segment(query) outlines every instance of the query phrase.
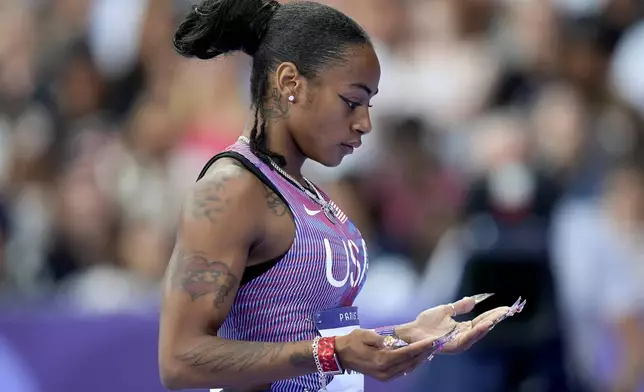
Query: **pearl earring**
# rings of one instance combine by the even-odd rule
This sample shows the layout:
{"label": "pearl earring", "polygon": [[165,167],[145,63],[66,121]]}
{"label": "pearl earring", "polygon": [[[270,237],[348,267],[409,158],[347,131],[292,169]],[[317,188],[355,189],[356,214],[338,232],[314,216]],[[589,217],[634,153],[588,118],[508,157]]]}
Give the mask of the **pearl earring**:
{"label": "pearl earring", "polygon": [[290,95],[288,98],[288,101],[292,103],[295,101],[295,97],[294,95]]}

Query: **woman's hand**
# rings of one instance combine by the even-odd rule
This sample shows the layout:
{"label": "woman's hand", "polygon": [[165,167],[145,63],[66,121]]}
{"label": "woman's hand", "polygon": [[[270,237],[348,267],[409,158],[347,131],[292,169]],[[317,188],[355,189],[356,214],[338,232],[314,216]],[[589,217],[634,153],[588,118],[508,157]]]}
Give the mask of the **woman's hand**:
{"label": "woman's hand", "polygon": [[[490,296],[480,296],[467,297],[451,304],[438,306],[424,311],[418,315],[415,321],[396,328],[396,335],[401,339],[409,343],[430,339],[439,342],[437,349],[441,352],[451,354],[465,351],[482,338],[501,321],[506,318],[520,312],[525,304],[520,298],[512,307],[499,307],[486,312],[472,320],[463,322],[458,322],[453,319],[454,316],[465,314],[473,310],[476,304]],[[455,330],[457,332],[454,338],[443,341],[438,340],[447,335]]]}
{"label": "woman's hand", "polygon": [[358,329],[353,331],[349,335],[336,337],[336,353],[340,362],[345,369],[356,371],[382,381],[388,381],[410,372],[425,361],[434,349],[434,343],[432,339],[421,339],[405,347],[393,350],[386,347],[384,337],[371,330]]}

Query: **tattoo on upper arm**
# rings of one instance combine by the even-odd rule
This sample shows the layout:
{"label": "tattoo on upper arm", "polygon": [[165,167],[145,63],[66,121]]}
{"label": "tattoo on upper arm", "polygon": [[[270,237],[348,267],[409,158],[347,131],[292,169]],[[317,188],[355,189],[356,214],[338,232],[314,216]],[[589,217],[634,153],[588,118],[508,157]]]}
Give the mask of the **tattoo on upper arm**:
{"label": "tattoo on upper arm", "polygon": [[[285,343],[243,342],[220,339],[216,339],[200,345],[176,357],[192,367],[202,367],[212,374],[224,371],[244,371],[252,368],[260,362],[273,363],[288,346],[298,344],[293,342]],[[307,352],[301,351],[292,353],[289,358],[291,364],[298,368],[311,367],[313,362],[312,348]]]}
{"label": "tattoo on upper arm", "polygon": [[264,185],[265,191],[266,191],[265,198],[268,206],[272,214],[278,217],[284,216],[288,212],[288,208],[280,196],[279,196],[268,187],[269,186]]}
{"label": "tattoo on upper arm", "polygon": [[211,178],[204,178],[196,184],[194,191],[190,200],[190,208],[195,219],[199,219],[206,218],[214,223],[218,214],[222,213],[230,202],[230,197],[226,192],[226,185],[229,180],[237,176],[241,171],[226,170],[219,173]]}
{"label": "tattoo on upper arm", "polygon": [[277,88],[273,88],[269,93],[266,105],[264,106],[264,110],[263,114],[265,121],[272,121],[282,119],[288,117],[290,113],[290,107],[289,103],[285,100],[283,100],[281,94]]}
{"label": "tattoo on upper arm", "polygon": [[240,280],[235,275],[231,273],[230,268],[224,263],[218,261],[210,260],[199,252],[185,252],[181,250],[177,250],[173,256],[171,261],[170,278],[174,287],[182,290],[188,294],[193,301],[203,296],[211,294],[214,295],[213,304],[214,308],[220,308],[226,301],[231,293],[238,285]]}

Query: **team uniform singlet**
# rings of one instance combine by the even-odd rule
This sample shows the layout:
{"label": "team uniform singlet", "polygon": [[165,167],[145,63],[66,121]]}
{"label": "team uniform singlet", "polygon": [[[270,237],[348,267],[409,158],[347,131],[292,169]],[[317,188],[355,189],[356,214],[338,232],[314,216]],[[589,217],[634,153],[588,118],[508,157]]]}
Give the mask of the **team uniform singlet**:
{"label": "team uniform singlet", "polygon": [[[336,335],[348,334],[351,330],[359,327],[357,312],[342,311],[350,307],[365,282],[368,266],[368,257],[365,241],[357,228],[336,205],[332,204],[335,215],[334,223],[329,220],[316,202],[312,200],[301,190],[253,154],[247,144],[238,142],[211,159],[201,173],[200,179],[216,160],[225,157],[236,159],[281,197],[291,211],[295,225],[295,237],[289,250],[280,259],[246,268],[238,293],[227,317],[217,333],[219,337],[233,340],[271,342],[286,342],[311,340],[320,335],[325,336],[331,331]],[[311,392],[321,390],[319,376],[314,373],[296,378],[274,382],[269,390],[276,392]],[[328,378],[327,391],[332,392],[360,392],[364,390],[364,379],[361,374],[353,373]],[[333,311],[338,319],[325,331],[315,321],[323,311]],[[323,197],[330,202],[328,196],[320,191]]]}

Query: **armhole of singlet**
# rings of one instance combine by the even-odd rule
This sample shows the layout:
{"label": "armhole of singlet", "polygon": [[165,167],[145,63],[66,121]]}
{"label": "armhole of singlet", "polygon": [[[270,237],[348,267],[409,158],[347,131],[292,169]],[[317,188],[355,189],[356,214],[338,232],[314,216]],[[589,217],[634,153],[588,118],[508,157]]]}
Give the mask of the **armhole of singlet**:
{"label": "armhole of singlet", "polygon": [[[273,191],[285,204],[288,208],[289,205],[287,201],[275,186],[261,170],[241,154],[233,151],[226,151],[212,157],[206,164],[197,178],[197,182],[206,174],[208,170],[218,159],[225,158],[231,158],[239,162],[248,170],[256,176],[262,183]],[[241,287],[265,273],[278,263],[286,254],[288,251],[277,257],[262,263],[255,265],[246,267],[243,274],[240,284]]]}

